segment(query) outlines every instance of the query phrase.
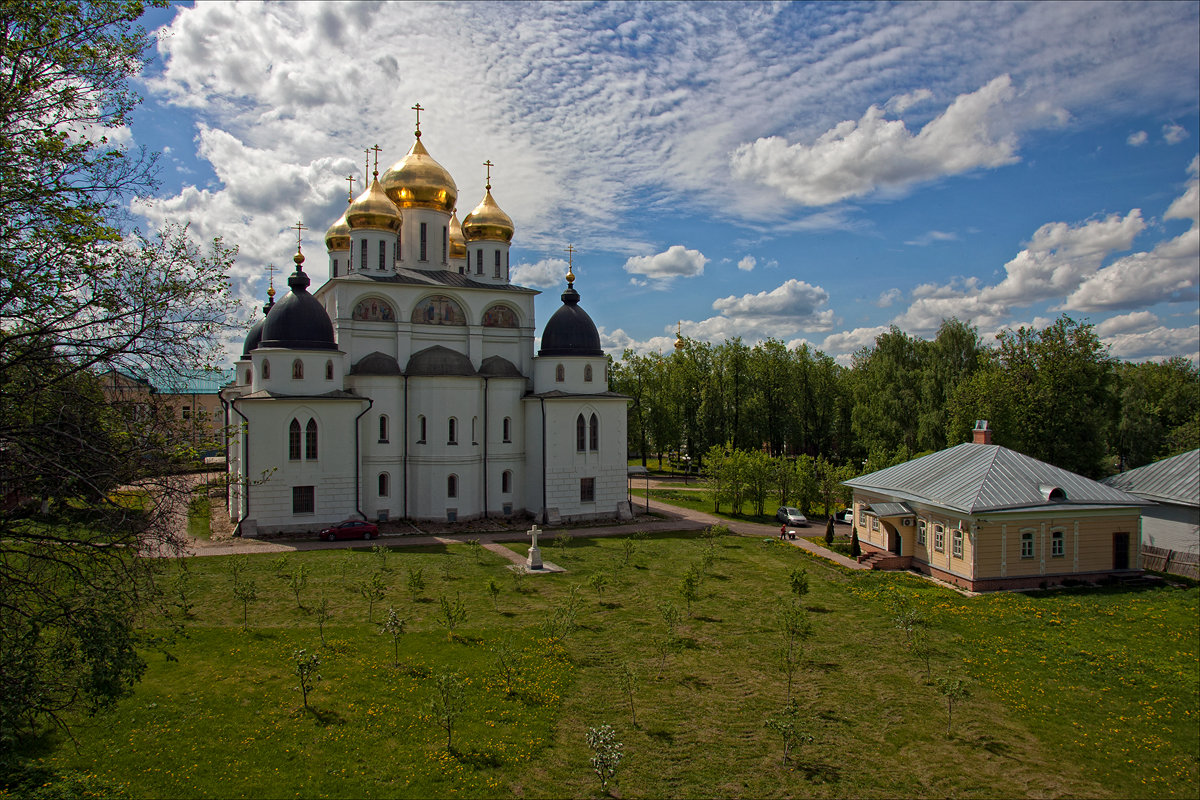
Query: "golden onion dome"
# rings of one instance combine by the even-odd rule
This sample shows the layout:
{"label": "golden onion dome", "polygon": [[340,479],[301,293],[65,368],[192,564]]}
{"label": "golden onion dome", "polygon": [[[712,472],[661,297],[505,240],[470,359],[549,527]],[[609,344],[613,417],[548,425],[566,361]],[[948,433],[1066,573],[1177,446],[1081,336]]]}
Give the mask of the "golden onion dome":
{"label": "golden onion dome", "polygon": [[351,229],[373,228],[399,232],[402,221],[400,211],[385,193],[376,177],[367,190],[352,202],[345,213],[345,217]]}
{"label": "golden onion dome", "polygon": [[457,200],[457,187],[447,170],[431,157],[418,136],[410,150],[403,158],[384,173],[382,181],[383,188],[389,198],[400,208],[428,208],[449,213],[455,208]]}
{"label": "golden onion dome", "polygon": [[466,258],[467,254],[466,247],[466,240],[464,236],[462,227],[455,210],[451,218],[448,237],[449,239],[449,257],[457,259]]}
{"label": "golden onion dome", "polygon": [[332,226],[327,231],[325,235],[325,242],[328,251],[344,251],[350,249],[350,237],[351,229],[347,219],[347,215],[345,211]]}
{"label": "golden onion dome", "polygon": [[496,203],[491,194],[489,185],[482,201],[463,221],[462,226],[464,236],[467,241],[496,240],[511,241],[514,231],[513,221]]}

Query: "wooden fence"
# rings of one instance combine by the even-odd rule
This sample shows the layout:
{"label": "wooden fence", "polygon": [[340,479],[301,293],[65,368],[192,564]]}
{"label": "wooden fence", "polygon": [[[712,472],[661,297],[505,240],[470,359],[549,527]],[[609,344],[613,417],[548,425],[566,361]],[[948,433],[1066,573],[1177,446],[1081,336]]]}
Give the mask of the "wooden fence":
{"label": "wooden fence", "polygon": [[1186,552],[1151,546],[1143,544],[1142,551],[1142,568],[1174,574],[1200,581],[1200,554],[1193,552]]}

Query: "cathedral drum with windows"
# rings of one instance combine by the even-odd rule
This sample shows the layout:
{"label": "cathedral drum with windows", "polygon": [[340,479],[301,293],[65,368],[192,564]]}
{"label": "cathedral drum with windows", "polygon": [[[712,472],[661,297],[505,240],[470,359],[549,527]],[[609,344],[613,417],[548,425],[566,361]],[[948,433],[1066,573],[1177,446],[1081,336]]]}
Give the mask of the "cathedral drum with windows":
{"label": "cathedral drum with windows", "polygon": [[606,358],[594,323],[581,307],[572,272],[534,356],[534,291],[509,283],[509,247],[515,226],[492,197],[490,172],[482,201],[460,224],[456,216],[457,188],[449,173],[424,149],[418,129],[412,149],[380,179],[378,174],[326,233],[330,279],[311,294],[299,252],[287,294],[276,304],[272,298],[248,336],[232,383],[222,391],[228,429],[229,514],[242,536],[317,529],[348,517],[450,521],[531,514],[544,523],[625,516],[630,513],[626,480],[626,396],[608,391]]}

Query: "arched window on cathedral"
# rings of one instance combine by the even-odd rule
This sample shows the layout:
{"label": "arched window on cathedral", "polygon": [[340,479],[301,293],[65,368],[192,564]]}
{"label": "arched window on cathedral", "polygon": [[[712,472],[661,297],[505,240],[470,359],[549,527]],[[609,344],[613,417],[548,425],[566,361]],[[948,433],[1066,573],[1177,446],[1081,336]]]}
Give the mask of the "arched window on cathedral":
{"label": "arched window on cathedral", "polygon": [[592,382],[593,378],[593,373],[592,366],[589,364],[584,366],[584,382]]}
{"label": "arched window on cathedral", "polygon": [[565,368],[561,363],[556,366],[555,378],[556,382],[565,382]]}
{"label": "arched window on cathedral", "polygon": [[426,417],[423,415],[418,415],[418,439],[417,443],[422,444],[426,443]]}
{"label": "arched window on cathedral", "polygon": [[303,362],[300,358],[293,361],[292,368],[292,378],[296,380],[303,379],[304,375]]}
{"label": "arched window on cathedral", "polygon": [[448,444],[457,444],[457,419],[451,416],[448,420]]}
{"label": "arched window on cathedral", "polygon": [[301,426],[297,419],[293,418],[290,423],[289,428],[288,446],[289,448],[289,460],[300,460],[301,456]]}
{"label": "arched window on cathedral", "polygon": [[502,493],[511,493],[512,475],[512,471],[505,470],[502,474],[502,482],[501,489]]}
{"label": "arched window on cathedral", "polygon": [[388,420],[387,415],[380,415],[379,420],[379,443],[386,443],[389,441]]}
{"label": "arched window on cathedral", "polygon": [[503,420],[502,426],[503,442],[507,443],[511,443],[511,418],[505,417]]}
{"label": "arched window on cathedral", "polygon": [[333,380],[334,375],[334,371],[333,364],[331,360],[327,360],[325,367],[325,380]]}
{"label": "arched window on cathedral", "polygon": [[577,451],[582,452],[586,451],[586,436],[587,428],[585,419],[583,415],[579,414],[577,418],[576,426],[577,446]]}
{"label": "arched window on cathedral", "polygon": [[477,433],[477,419],[479,418],[473,416],[471,424],[471,441],[473,445],[478,444]]}
{"label": "arched window on cathedral", "polygon": [[389,496],[389,474],[385,472],[378,475],[378,496],[381,498]]}
{"label": "arched window on cathedral", "polygon": [[318,457],[318,426],[314,419],[310,419],[307,424],[305,430],[305,460],[316,460]]}
{"label": "arched window on cathedral", "polygon": [[494,270],[493,277],[499,279],[501,276],[501,254],[499,250],[494,251]]}
{"label": "arched window on cathedral", "polygon": [[597,415],[593,413],[590,418],[589,429],[589,449],[592,451],[598,451],[599,439],[599,428]]}
{"label": "arched window on cathedral", "polygon": [[456,498],[458,489],[458,480],[456,475],[452,474],[447,477],[447,498]]}
{"label": "arched window on cathedral", "polygon": [[262,378],[266,380],[270,378],[270,364],[268,360],[264,360],[262,364]]}

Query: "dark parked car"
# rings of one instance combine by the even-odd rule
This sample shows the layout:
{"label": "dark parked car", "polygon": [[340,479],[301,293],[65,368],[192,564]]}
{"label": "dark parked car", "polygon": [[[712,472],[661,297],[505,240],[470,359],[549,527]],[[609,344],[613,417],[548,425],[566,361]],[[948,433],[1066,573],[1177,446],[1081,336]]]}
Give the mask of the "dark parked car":
{"label": "dark parked car", "polygon": [[378,535],[377,525],[363,520],[349,519],[321,531],[318,538],[331,542],[337,539],[345,539],[360,538],[369,540]]}
{"label": "dark parked car", "polygon": [[807,527],[809,523],[805,516],[797,508],[789,507],[779,507],[775,516],[776,520],[784,524],[799,527]]}

